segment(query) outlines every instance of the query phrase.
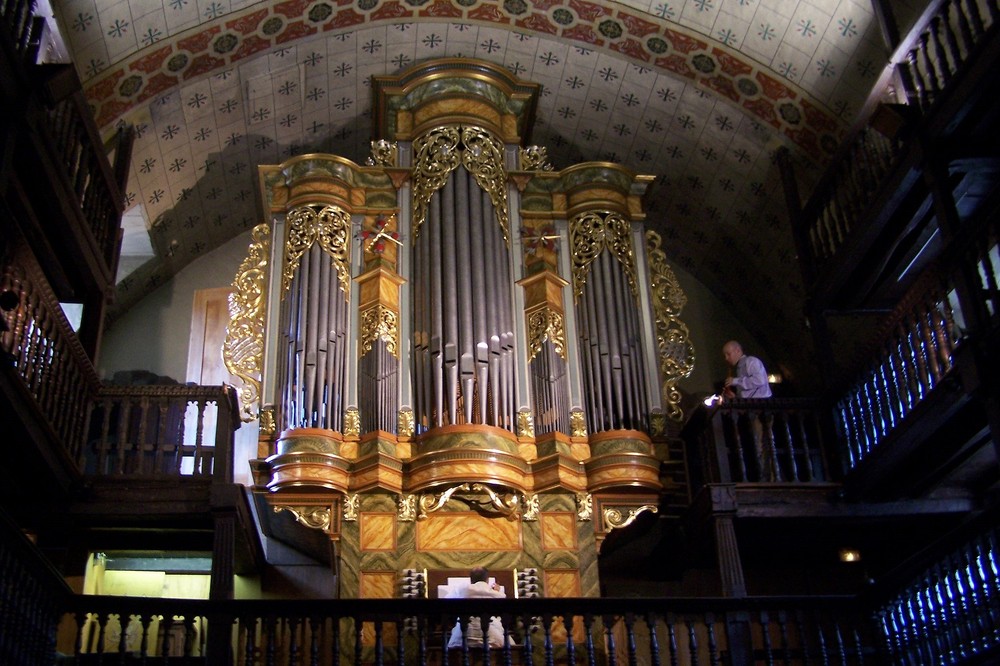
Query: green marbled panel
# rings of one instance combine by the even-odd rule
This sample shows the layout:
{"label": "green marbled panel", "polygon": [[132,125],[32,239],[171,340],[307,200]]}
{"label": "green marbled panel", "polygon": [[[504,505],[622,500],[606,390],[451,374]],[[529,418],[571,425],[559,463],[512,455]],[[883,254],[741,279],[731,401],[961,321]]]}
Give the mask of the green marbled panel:
{"label": "green marbled panel", "polygon": [[375,439],[358,443],[358,456],[362,457],[379,453],[395,457],[396,452],[396,442],[386,437],[380,435]]}
{"label": "green marbled panel", "polygon": [[577,508],[575,495],[571,493],[546,493],[540,495],[540,511],[545,512],[568,511],[576,512]]}
{"label": "green marbled panel", "polygon": [[341,442],[329,437],[302,435],[297,434],[286,438],[279,438],[275,445],[275,450],[278,455],[296,452],[311,452],[328,453],[340,456],[341,452]]}
{"label": "green marbled panel", "polygon": [[427,453],[441,451],[460,449],[465,450],[501,451],[515,456],[519,455],[517,442],[510,438],[492,432],[485,428],[481,431],[469,432],[449,432],[437,434],[433,431],[421,437],[414,448],[414,457]]}
{"label": "green marbled panel", "polygon": [[650,454],[650,443],[642,439],[627,437],[619,437],[617,438],[610,438],[595,442],[590,443],[592,457],[613,453],[623,453],[628,452],[633,453]]}
{"label": "green marbled panel", "polygon": [[341,537],[337,543],[338,565],[338,573],[341,598],[358,598],[360,589],[360,565],[361,561],[360,544],[360,526],[357,521],[347,522],[342,522]]}
{"label": "green marbled panel", "polygon": [[600,597],[600,585],[598,563],[598,557],[593,520],[589,521],[578,521],[577,526],[579,560],[578,565],[580,573],[581,596],[588,597]]}

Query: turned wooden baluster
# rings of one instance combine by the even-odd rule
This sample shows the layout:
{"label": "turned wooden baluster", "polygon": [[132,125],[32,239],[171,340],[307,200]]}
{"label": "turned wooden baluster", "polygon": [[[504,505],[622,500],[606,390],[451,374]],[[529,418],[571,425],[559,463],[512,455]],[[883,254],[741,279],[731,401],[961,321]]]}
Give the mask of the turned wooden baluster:
{"label": "turned wooden baluster", "polygon": [[796,449],[791,424],[791,419],[799,414],[794,411],[790,410],[781,415],[781,424],[787,446],[787,455],[789,463],[790,481],[797,482],[801,480],[799,477],[799,467],[796,458]]}
{"label": "turned wooden baluster", "polygon": [[777,620],[779,629],[780,649],[783,666],[789,666],[790,662],[790,656],[787,621],[787,613],[782,610],[777,612]]}
{"label": "turned wooden baluster", "polygon": [[587,662],[588,666],[596,666],[597,661],[593,637],[593,628],[594,616],[588,614],[584,614],[585,643],[587,652]]}
{"label": "turned wooden baluster", "polygon": [[704,620],[706,628],[706,637],[708,645],[709,655],[709,662],[710,666],[720,666],[720,657],[714,628],[715,622],[714,614],[706,612]]}
{"label": "turned wooden baluster", "polygon": [[635,616],[631,613],[626,613],[624,617],[624,623],[626,630],[626,651],[629,666],[637,666],[638,662],[637,657],[637,649],[634,630]]}
{"label": "turned wooden baluster", "polygon": [[[657,626],[656,616],[651,613],[646,615],[645,620],[649,632],[650,666],[661,666],[658,639],[656,630]],[[575,663],[572,658],[572,653],[569,653],[567,662],[571,666]]]}
{"label": "turned wooden baluster", "polygon": [[773,666],[773,655],[771,645],[769,613],[765,610],[761,610],[759,615],[762,643],[764,655],[764,661],[767,666]]}
{"label": "turned wooden baluster", "polygon": [[[617,666],[617,650],[613,630],[614,618],[608,614],[602,617],[605,634],[605,643],[607,651],[607,662],[608,666]],[[547,664],[547,666],[552,666],[552,664]]]}
{"label": "turned wooden baluster", "polygon": [[678,666],[679,655],[675,627],[676,622],[673,613],[668,613],[665,618],[665,623],[667,631],[667,642],[670,666]]}
{"label": "turned wooden baluster", "polygon": [[684,622],[687,629],[690,662],[691,666],[697,666],[699,662],[699,651],[696,633],[694,625],[690,618],[686,618]]}

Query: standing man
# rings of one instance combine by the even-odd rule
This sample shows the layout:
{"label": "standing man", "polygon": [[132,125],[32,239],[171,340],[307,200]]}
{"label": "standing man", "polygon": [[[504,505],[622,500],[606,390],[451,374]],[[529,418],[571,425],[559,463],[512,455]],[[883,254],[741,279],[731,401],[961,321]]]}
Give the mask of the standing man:
{"label": "standing man", "polygon": [[768,398],[772,396],[765,367],[759,358],[745,354],[740,343],[732,339],[723,346],[723,355],[726,361],[733,369],[733,373],[727,377],[724,384],[726,397],[730,398],[735,397],[740,399],[753,398]]}
{"label": "standing man", "polygon": [[[723,399],[757,399],[768,398],[772,396],[765,367],[759,358],[745,354],[739,342],[732,340],[723,345],[723,356],[732,369],[724,384]],[[748,410],[744,417],[749,421],[749,435],[753,443],[752,450],[755,456],[757,478],[747,480],[764,481],[780,481],[780,474],[774,448],[772,427],[774,418],[766,411]],[[740,427],[736,436],[742,439],[746,431]],[[747,465],[749,475],[753,475],[752,465]],[[748,447],[743,446],[744,456],[748,451]],[[743,418],[739,418],[742,423],[746,423]]]}

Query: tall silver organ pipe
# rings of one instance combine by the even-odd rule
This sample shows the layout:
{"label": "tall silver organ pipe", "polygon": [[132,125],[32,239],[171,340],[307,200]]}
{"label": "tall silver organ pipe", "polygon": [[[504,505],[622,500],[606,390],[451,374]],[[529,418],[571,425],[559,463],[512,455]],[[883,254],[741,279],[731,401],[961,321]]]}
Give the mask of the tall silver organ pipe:
{"label": "tall silver organ pipe", "polygon": [[426,219],[414,246],[413,279],[415,414],[418,426],[424,429],[460,423],[487,424],[514,431],[516,427],[515,365],[511,281],[507,244],[490,195],[479,186],[474,175],[460,164],[448,174],[444,184],[429,199]]}
{"label": "tall silver organ pipe", "polygon": [[631,250],[628,221],[616,213],[584,213],[570,222],[570,237],[574,260],[574,288],[577,304],[581,364],[589,432],[624,429],[647,429],[648,400],[641,351],[640,320],[637,303],[634,258]]}
{"label": "tall silver organ pipe", "polygon": [[568,379],[566,362],[551,340],[546,340],[537,354],[530,362],[531,385],[536,436],[558,431],[570,435]]}
{"label": "tall silver organ pipe", "polygon": [[287,285],[282,304],[279,373],[284,379],[281,391],[280,427],[284,429],[309,427],[341,431],[344,407],[344,381],[347,359],[350,321],[345,262],[350,217],[338,209],[304,207],[289,214],[290,234],[284,276]]}

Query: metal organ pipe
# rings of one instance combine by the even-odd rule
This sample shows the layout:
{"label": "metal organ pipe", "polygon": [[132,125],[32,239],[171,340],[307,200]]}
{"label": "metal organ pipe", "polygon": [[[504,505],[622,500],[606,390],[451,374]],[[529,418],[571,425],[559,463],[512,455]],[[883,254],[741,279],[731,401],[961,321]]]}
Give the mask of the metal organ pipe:
{"label": "metal organ pipe", "polygon": [[[427,217],[414,249],[414,328],[417,395],[414,400],[418,424],[431,428],[454,423],[482,423],[513,430],[516,426],[513,319],[508,251],[491,199],[467,169],[460,165],[449,174],[445,185],[430,197]],[[419,338],[430,335],[430,355],[423,353],[424,344]]]}

